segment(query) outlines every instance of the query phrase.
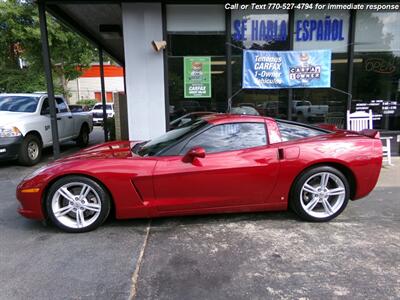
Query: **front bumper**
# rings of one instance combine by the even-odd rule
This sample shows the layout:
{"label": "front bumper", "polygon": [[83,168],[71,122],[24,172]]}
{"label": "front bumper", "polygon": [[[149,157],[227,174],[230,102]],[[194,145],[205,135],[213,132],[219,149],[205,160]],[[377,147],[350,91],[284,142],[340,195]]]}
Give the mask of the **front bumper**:
{"label": "front bumper", "polygon": [[20,136],[18,137],[11,137],[1,138],[0,141],[0,161],[7,160],[12,160],[18,158],[18,155],[23,138],[24,137]]}
{"label": "front bumper", "polygon": [[93,118],[93,125],[102,125],[103,123],[103,118]]}
{"label": "front bumper", "polygon": [[43,220],[45,218],[42,207],[42,203],[41,199],[42,199],[43,188],[41,187],[38,192],[32,193],[28,193],[22,192],[22,190],[31,188],[35,185],[30,186],[29,182],[22,181],[18,186],[16,190],[16,197],[20,203],[20,207],[18,209],[18,213],[27,218],[39,220]]}

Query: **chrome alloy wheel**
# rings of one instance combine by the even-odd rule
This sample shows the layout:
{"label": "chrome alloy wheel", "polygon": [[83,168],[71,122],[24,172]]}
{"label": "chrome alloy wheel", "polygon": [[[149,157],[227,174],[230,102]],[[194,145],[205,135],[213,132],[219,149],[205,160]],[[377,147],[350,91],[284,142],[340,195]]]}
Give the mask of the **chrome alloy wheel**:
{"label": "chrome alloy wheel", "polygon": [[101,210],[101,202],[99,194],[89,185],[81,182],[70,182],[57,189],[52,198],[51,205],[52,212],[57,220],[62,224],[70,228],[84,228],[94,223],[99,217]]}
{"label": "chrome alloy wheel", "polygon": [[339,211],[345,201],[346,191],[344,182],[335,174],[328,172],[321,172],[313,175],[305,181],[301,189],[300,196],[300,202],[305,212],[311,216],[317,218],[324,218],[329,217]]}
{"label": "chrome alloy wheel", "polygon": [[39,154],[39,145],[34,141],[30,141],[28,144],[27,149],[29,158],[33,161],[36,160]]}

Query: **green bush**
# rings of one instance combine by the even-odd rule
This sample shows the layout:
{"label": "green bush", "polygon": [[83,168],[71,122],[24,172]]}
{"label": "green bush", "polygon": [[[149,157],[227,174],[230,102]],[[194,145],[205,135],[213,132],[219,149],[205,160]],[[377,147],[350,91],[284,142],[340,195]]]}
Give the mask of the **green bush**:
{"label": "green bush", "polygon": [[78,100],[77,103],[79,105],[85,105],[89,107],[92,107],[98,102],[94,99],[80,99],[82,100]]}

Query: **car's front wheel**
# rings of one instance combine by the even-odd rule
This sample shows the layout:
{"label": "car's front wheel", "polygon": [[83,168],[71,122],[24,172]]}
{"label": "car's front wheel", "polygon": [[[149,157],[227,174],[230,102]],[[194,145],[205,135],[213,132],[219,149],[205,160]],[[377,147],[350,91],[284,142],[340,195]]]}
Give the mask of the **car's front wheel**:
{"label": "car's front wheel", "polygon": [[33,134],[29,134],[24,137],[24,138],[21,144],[18,157],[19,163],[26,166],[31,166],[36,164],[41,160],[42,150],[42,145],[41,141],[38,136],[37,136]]}
{"label": "car's front wheel", "polygon": [[291,206],[296,213],[302,218],[309,221],[315,221],[319,222],[328,221],[338,216],[346,207],[349,199],[350,190],[348,181],[344,175],[338,170],[329,166],[322,166],[310,169],[304,172],[297,180],[292,191],[290,202]]}
{"label": "car's front wheel", "polygon": [[81,176],[68,176],[56,181],[50,188],[46,200],[46,211],[51,222],[61,229],[67,232],[85,232],[93,230],[100,226],[104,222],[108,216],[110,211],[110,197],[103,187],[95,181],[89,178]]}

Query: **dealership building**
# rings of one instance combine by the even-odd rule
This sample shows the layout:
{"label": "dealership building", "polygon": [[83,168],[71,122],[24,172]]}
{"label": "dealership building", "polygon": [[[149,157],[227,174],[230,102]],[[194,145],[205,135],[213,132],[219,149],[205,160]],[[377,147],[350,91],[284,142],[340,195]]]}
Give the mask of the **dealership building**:
{"label": "dealership building", "polygon": [[[125,92],[120,101],[126,101],[125,110],[129,138],[136,140],[150,139],[167,131],[171,120],[189,112],[206,111],[226,112],[230,98],[233,106],[251,106],[262,115],[310,123],[331,122],[342,128],[346,128],[346,111],[373,111],[373,127],[380,130],[382,136],[392,136],[392,153],[398,155],[400,136],[400,10],[339,10],[322,7],[315,9],[278,6],[261,9],[248,7],[215,1],[211,4],[187,4],[177,1],[172,2],[77,1],[41,0],[42,8],[88,39],[115,59],[124,68],[125,82]],[[331,88],[242,89],[243,49],[279,51],[331,49]],[[210,77],[200,88],[191,87],[191,76],[203,70],[209,71]]]}

